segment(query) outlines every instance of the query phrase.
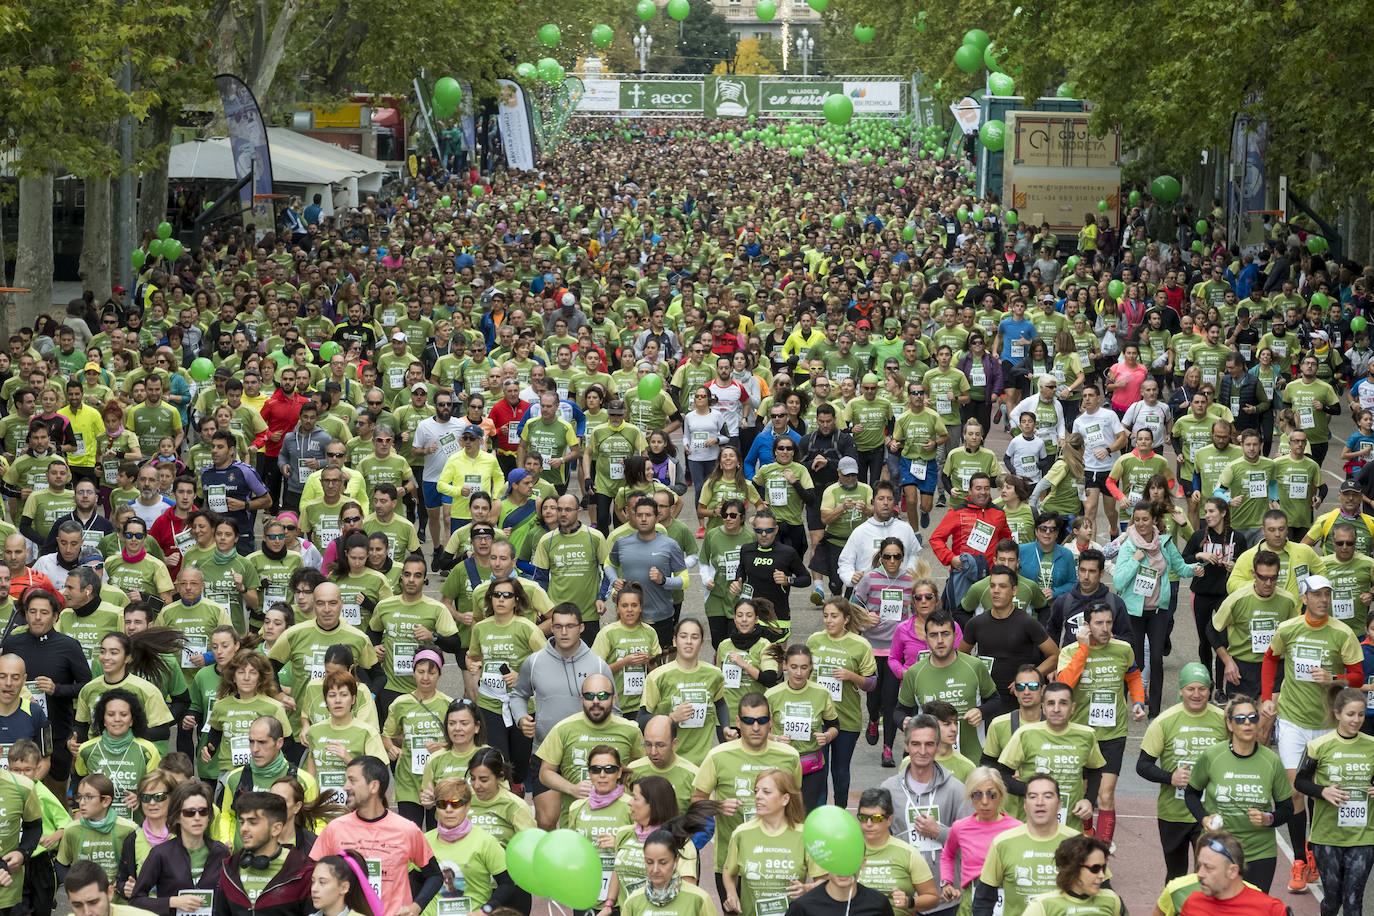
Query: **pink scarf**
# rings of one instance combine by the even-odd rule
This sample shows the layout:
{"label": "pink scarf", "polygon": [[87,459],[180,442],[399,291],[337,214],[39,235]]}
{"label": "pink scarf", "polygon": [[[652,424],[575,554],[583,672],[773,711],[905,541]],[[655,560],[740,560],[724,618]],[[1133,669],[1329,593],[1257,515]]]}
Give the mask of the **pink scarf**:
{"label": "pink scarf", "polygon": [[609,806],[622,796],[624,792],[624,786],[618,783],[612,791],[603,795],[593,788],[588,798],[589,806],[592,810],[599,810]]}
{"label": "pink scarf", "polygon": [[150,828],[149,822],[145,821],[141,828],[146,839],[151,846],[157,846],[169,839],[170,835],[170,827],[165,823],[161,831],[157,833],[152,832]]}
{"label": "pink scarf", "polygon": [[648,825],[641,827],[638,825],[634,825],[635,834],[638,840],[641,844],[647,841],[647,838],[658,828],[652,825]]}
{"label": "pink scarf", "polygon": [[437,836],[442,842],[450,844],[461,841],[470,831],[473,825],[470,819],[465,817],[459,824],[451,828],[446,828],[441,825],[437,826]]}
{"label": "pink scarf", "polygon": [[1168,570],[1167,562],[1162,553],[1162,543],[1158,530],[1152,527],[1152,537],[1148,540],[1144,539],[1132,524],[1128,529],[1128,541],[1134,548],[1145,552],[1145,558],[1140,565],[1149,567],[1159,574],[1156,583],[1156,588],[1153,594],[1144,596],[1144,609],[1149,610],[1157,607],[1163,590],[1160,586],[1163,582]]}
{"label": "pink scarf", "polygon": [[124,561],[130,563],[139,563],[147,554],[146,548],[140,550],[135,554],[130,552],[126,546],[121,549],[121,555]]}

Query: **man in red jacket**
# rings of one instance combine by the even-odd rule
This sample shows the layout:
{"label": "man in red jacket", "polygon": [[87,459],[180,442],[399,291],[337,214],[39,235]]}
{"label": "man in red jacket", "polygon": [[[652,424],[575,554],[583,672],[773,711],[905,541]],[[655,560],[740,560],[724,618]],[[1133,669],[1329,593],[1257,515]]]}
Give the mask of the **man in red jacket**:
{"label": "man in red jacket", "polygon": [[931,535],[930,544],[940,562],[951,570],[943,598],[944,607],[951,610],[958,608],[964,595],[972,584],[986,576],[995,556],[996,546],[1003,538],[1013,539],[1004,512],[991,506],[991,479],[986,473],[976,473],[970,477],[966,506],[949,510]]}
{"label": "man in red jacket", "polygon": [[516,457],[520,442],[520,421],[530,405],[519,397],[520,387],[515,379],[507,379],[503,384],[504,397],[493,406],[488,417],[495,430],[495,453],[503,474],[509,474],[516,466]]}
{"label": "man in red jacket", "polygon": [[306,916],[315,910],[310,892],[315,862],[297,839],[295,826],[288,818],[285,800],[272,792],[244,792],[233,801],[237,817],[242,853],[225,858],[213,908],[215,916]]}
{"label": "man in red jacket", "polygon": [[278,372],[278,387],[262,406],[261,413],[268,428],[257,436],[253,444],[260,449],[257,461],[258,476],[273,498],[269,514],[275,515],[279,509],[283,478],[277,463],[285,434],[294,429],[298,422],[301,405],[308,399],[296,393],[296,369],[288,366]]}

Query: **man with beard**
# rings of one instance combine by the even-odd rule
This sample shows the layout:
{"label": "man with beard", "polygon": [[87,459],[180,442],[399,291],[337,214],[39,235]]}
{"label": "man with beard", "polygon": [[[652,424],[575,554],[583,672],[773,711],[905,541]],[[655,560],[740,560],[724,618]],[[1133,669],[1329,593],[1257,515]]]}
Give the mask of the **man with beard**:
{"label": "man with beard", "polygon": [[641,732],[635,724],[613,713],[616,697],[611,679],[603,674],[594,674],[584,679],[581,689],[582,711],[562,719],[545,736],[536,755],[540,762],[539,781],[547,791],[536,797],[536,814],[541,828],[551,830],[556,827],[560,810],[550,803],[540,804],[541,800],[552,801],[554,791],[560,796],[562,817],[566,815],[574,799],[588,797],[593,789],[586,770],[592,749],[600,745],[607,745],[619,751],[620,760],[628,762],[643,756],[644,748]]}
{"label": "man with beard", "polygon": [[[350,761],[347,767],[344,787],[349,813],[330,822],[321,832],[310,855],[317,861],[329,855],[339,855],[346,849],[358,852],[369,865],[380,867],[379,896],[385,903],[384,913],[374,916],[418,916],[442,888],[443,878],[433,852],[419,827],[410,820],[386,808],[386,793],[391,780],[391,773],[384,762],[372,756],[359,756]],[[419,888],[412,897],[412,887]]]}
{"label": "man with beard", "polygon": [[310,893],[314,864],[305,848],[281,845],[283,839],[295,839],[295,825],[289,817],[285,800],[272,792],[252,792],[241,795],[235,803],[243,855],[225,857],[219,889],[223,897],[222,912],[229,916],[252,916],[258,912],[272,916],[306,916],[314,910]]}

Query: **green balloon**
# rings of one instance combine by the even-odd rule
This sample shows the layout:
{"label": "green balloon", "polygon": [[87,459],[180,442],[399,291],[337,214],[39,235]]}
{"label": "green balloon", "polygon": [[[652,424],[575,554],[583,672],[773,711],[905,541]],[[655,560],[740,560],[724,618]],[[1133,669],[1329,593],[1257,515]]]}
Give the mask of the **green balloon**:
{"label": "green balloon", "polygon": [[971,218],[976,222],[981,222],[986,215],[981,206],[975,206],[970,212]]}
{"label": "green balloon", "polygon": [[756,16],[761,21],[771,21],[775,16],[777,11],[775,3],[770,0],[758,0],[756,7]]}
{"label": "green balloon", "polygon": [[988,70],[997,73],[1004,72],[999,59],[1005,54],[1005,49],[995,44],[989,44],[984,50],[982,56],[983,61]]}
{"label": "green balloon", "polygon": [[613,30],[610,26],[603,24],[599,24],[592,29],[591,38],[594,45],[599,48],[603,48],[607,47],[612,43],[614,36]]}
{"label": "green balloon", "polygon": [[559,29],[555,24],[549,23],[542,26],[539,30],[538,35],[541,43],[548,47],[555,47],[561,42],[561,34]]}
{"label": "green balloon", "polygon": [[803,828],[803,839],[805,848],[813,860],[828,873],[841,876],[850,876],[858,874],[863,861],[865,846],[861,830],[856,819],[844,809],[833,805],[825,805],[815,809],[807,816]]}
{"label": "green balloon", "polygon": [[896,188],[900,189],[905,185],[905,180],[902,176],[898,175],[893,178],[893,184]]}
{"label": "green balloon", "polygon": [[1353,332],[1357,333],[1364,332],[1367,327],[1367,319],[1361,316],[1357,316],[1351,319],[1351,327]]}
{"label": "green balloon", "polygon": [[470,190],[473,197],[482,197],[484,193],[484,187],[479,184],[474,184]]}
{"label": "green balloon", "polygon": [[1100,212],[1105,213],[1108,208],[1108,202],[1104,199],[1100,199],[1097,203],[1097,208]]}
{"label": "green balloon", "polygon": [[1075,98],[1075,89],[1069,82],[1062,82],[1056,89],[1056,97],[1065,98]]}
{"label": "green balloon", "polygon": [[517,832],[508,843],[506,849],[507,870],[513,882],[518,886],[534,896],[547,896],[540,872],[536,865],[536,853],[540,842],[548,836],[548,832],[538,828],[527,828]]}
{"label": "green balloon", "polygon": [[1077,255],[1071,255],[1066,261],[1066,268],[1071,271],[1076,267],[1080,260]]}
{"label": "green balloon", "polygon": [[563,67],[553,58],[546,57],[540,59],[537,65],[537,70],[541,79],[548,83],[552,84],[561,83],[565,76]]}
{"label": "green balloon", "polygon": [[537,201],[542,203],[547,200],[547,191],[542,188],[535,190],[535,197]]}
{"label": "green balloon", "polygon": [[443,77],[436,82],[433,95],[436,106],[451,111],[455,110],[462,97],[461,85],[452,77]]}
{"label": "green balloon", "polygon": [[1004,148],[1005,140],[1005,122],[995,119],[986,122],[980,126],[979,137],[984,147],[990,151],[999,151]]}
{"label": "green balloon", "polygon": [[570,829],[559,829],[541,839],[536,849],[535,862],[550,899],[576,910],[589,909],[598,902],[601,884],[600,857],[596,847],[584,836]]}
{"label": "green balloon", "polygon": [[637,389],[638,397],[642,400],[652,400],[661,392],[663,383],[662,376],[655,372],[651,372],[639,379]]}
{"label": "green balloon", "polygon": [[1194,240],[1191,245],[1191,250],[1200,253],[1204,251],[1203,243],[1199,240]]}
{"label": "green balloon", "polygon": [[1172,202],[1177,199],[1181,192],[1181,185],[1177,179],[1168,175],[1162,175],[1151,181],[1151,194],[1161,201],[1167,203]]}
{"label": "green balloon", "polygon": [[1133,190],[1129,192],[1128,198],[1129,204],[1133,207],[1138,206],[1140,202],[1141,196],[1139,190]]}
{"label": "green balloon", "polygon": [[667,12],[670,18],[680,22],[686,19],[690,12],[690,5],[688,0],[669,0],[667,7]]}
{"label": "green balloon", "polygon": [[147,248],[148,256],[157,259],[163,257],[163,240],[160,238],[155,238],[149,242]]}
{"label": "green balloon", "polygon": [[211,360],[205,357],[199,357],[193,361],[189,368],[189,372],[194,380],[203,382],[210,380],[213,376],[215,367]]}
{"label": "green balloon", "polygon": [[132,267],[137,271],[143,267],[146,262],[147,255],[145,251],[141,249],[134,249],[131,253],[130,258]]}
{"label": "green balloon", "polygon": [[874,40],[876,33],[875,27],[856,24],[853,34],[856,40],[861,43],[868,43]]}
{"label": "green balloon", "polygon": [[902,234],[905,241],[910,241],[914,240],[915,234],[915,226],[909,223],[903,227]]}
{"label": "green balloon", "polygon": [[990,75],[988,80],[989,88],[993,95],[1002,96],[1010,96],[1014,95],[1015,87],[1014,79],[1008,75],[1003,73],[994,73]]}
{"label": "green balloon", "polygon": [[1312,295],[1309,301],[1311,305],[1316,306],[1324,310],[1327,306],[1331,304],[1331,300],[1325,293],[1317,292]]}
{"label": "green balloon", "polygon": [[167,239],[172,235],[173,228],[169,221],[161,221],[156,229],[156,234],[159,239]]}
{"label": "green balloon", "polygon": [[340,344],[332,340],[328,340],[321,344],[318,352],[321,360],[326,363],[334,356],[342,352],[342,348]]}
{"label": "green balloon", "polygon": [[807,5],[813,10],[818,13],[824,13],[828,7],[829,3],[829,0],[807,0]]}
{"label": "green balloon", "polygon": [[1108,293],[1115,299],[1120,299],[1125,291],[1125,285],[1123,281],[1119,280],[1111,280],[1108,285]]}
{"label": "green balloon", "polygon": [[441,207],[449,207],[451,204],[451,195],[445,195],[439,200]]}
{"label": "green balloon", "polygon": [[[1324,240],[1319,236],[1311,235],[1306,239],[1306,245],[1310,253],[1315,254],[1320,254],[1323,250],[1323,244]],[[1319,293],[1315,295],[1323,295]]]}
{"label": "green balloon", "polygon": [[162,249],[163,257],[170,261],[175,261],[179,258],[183,251],[183,246],[181,242],[174,238],[170,238],[163,241]]}
{"label": "green balloon", "polygon": [[961,70],[968,73],[973,73],[980,67],[981,55],[978,49],[970,45],[964,44],[954,53],[954,64]]}
{"label": "green balloon", "polygon": [[636,14],[641,21],[646,22],[652,20],[656,13],[657,7],[652,0],[639,0],[636,6]]}
{"label": "green balloon", "polygon": [[1015,210],[1008,210],[1005,215],[1005,221],[1007,225],[1013,227],[1018,224],[1019,219]]}
{"label": "green balloon", "polygon": [[963,44],[970,46],[975,47],[980,55],[991,44],[991,39],[987,32],[981,29],[975,29],[967,31],[963,38]]}
{"label": "green balloon", "polygon": [[1199,219],[1195,225],[1195,228],[1199,236],[1205,236],[1208,231],[1208,224],[1206,220]]}
{"label": "green balloon", "polygon": [[837,125],[844,125],[849,123],[853,115],[853,104],[851,99],[843,93],[832,93],[825,98],[822,108],[823,114],[829,123]]}
{"label": "green balloon", "polygon": [[967,220],[969,216],[969,212],[966,206],[960,205],[956,212],[956,216],[961,223]]}
{"label": "green balloon", "polygon": [[845,223],[845,217],[841,214],[837,214],[832,217],[832,227],[836,229],[842,229]]}
{"label": "green balloon", "polygon": [[516,74],[518,78],[524,81],[532,81],[537,77],[538,71],[536,67],[533,63],[523,62],[516,67]]}

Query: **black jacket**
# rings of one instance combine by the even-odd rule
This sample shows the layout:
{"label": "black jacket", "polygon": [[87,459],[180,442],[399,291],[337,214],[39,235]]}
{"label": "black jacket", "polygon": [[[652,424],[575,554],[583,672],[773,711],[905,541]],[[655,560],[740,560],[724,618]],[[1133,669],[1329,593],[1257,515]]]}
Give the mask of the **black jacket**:
{"label": "black jacket", "polygon": [[205,841],[209,850],[206,864],[198,880],[193,880],[189,853],[176,835],[152,849],[139,872],[133,892],[129,897],[130,905],[163,916],[171,915],[170,899],[182,891],[195,888],[218,891],[224,865],[231,852],[226,845],[207,837]]}
{"label": "black jacket", "polygon": [[20,656],[26,664],[27,677],[30,681],[42,675],[51,678],[55,685],[55,692],[48,698],[48,715],[55,744],[64,745],[73,728],[75,702],[80,689],[92,679],[89,664],[82,647],[75,638],[51,630],[39,638],[26,631],[12,633],[4,641],[0,650]]}
{"label": "black jacket", "polygon": [[[822,433],[818,430],[813,430],[802,437],[798,459],[810,472],[816,492],[822,494],[827,487],[838,481],[838,463],[840,458],[849,457],[858,458],[858,452],[851,433],[837,428],[828,435]],[[824,456],[828,462],[821,469],[813,468],[813,459],[818,456]]]}
{"label": "black jacket", "polygon": [[1071,644],[1077,640],[1076,628],[1068,626],[1070,619],[1085,612],[1089,605],[1098,601],[1104,601],[1112,607],[1114,614],[1112,635],[1116,638],[1131,641],[1133,637],[1133,629],[1129,615],[1122,599],[1112,592],[1105,583],[1100,583],[1097,591],[1089,596],[1082,595],[1077,585],[1067,592],[1056,597],[1051,605],[1040,612],[1039,619],[1049,636],[1060,646]]}
{"label": "black jacket", "polygon": [[278,871],[254,903],[249,900],[240,877],[240,857],[232,854],[224,860],[221,876],[213,906],[213,916],[307,916],[314,911],[311,895],[311,884],[315,862],[309,857],[307,848],[298,847],[282,847],[284,858]]}
{"label": "black jacket", "polygon": [[774,580],[773,573],[777,568],[792,577],[792,585],[803,588],[811,584],[810,575],[799,555],[790,545],[775,540],[772,548],[762,548],[756,543],[748,543],[741,547],[736,577],[751,588],[754,597],[766,598],[772,602],[780,620],[790,620],[789,585],[779,585]]}
{"label": "black jacket", "polygon": [[[1264,390],[1259,384],[1258,378],[1247,373],[1238,382],[1228,374],[1223,374],[1216,386],[1217,402],[1229,409],[1236,405],[1242,409],[1234,415],[1234,423],[1237,429],[1258,429],[1270,403]],[[1252,412],[1247,412],[1243,409],[1247,406],[1257,408]]]}

